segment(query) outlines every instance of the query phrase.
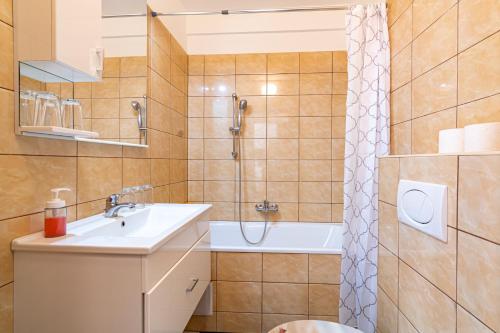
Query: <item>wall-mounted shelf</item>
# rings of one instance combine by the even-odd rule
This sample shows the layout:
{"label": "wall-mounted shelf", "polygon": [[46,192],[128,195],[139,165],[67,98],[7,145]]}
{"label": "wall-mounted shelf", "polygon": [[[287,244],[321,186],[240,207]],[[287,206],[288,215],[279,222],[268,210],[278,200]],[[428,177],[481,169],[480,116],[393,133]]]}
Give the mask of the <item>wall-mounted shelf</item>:
{"label": "wall-mounted shelf", "polygon": [[55,126],[21,126],[20,130],[24,136],[26,133],[35,134],[40,134],[60,137],[79,138],[79,137],[84,138],[98,138],[100,133],[90,131],[78,130],[70,128],[59,127]]}

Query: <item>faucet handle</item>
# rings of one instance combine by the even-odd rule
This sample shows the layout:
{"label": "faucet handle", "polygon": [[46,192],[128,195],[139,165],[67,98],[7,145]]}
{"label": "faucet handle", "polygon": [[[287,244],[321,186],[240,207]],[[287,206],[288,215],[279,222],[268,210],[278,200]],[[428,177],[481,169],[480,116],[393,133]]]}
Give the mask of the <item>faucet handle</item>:
{"label": "faucet handle", "polygon": [[119,201],[120,195],[118,194],[111,194],[111,195],[107,197],[106,202],[106,207],[112,207],[117,205]]}

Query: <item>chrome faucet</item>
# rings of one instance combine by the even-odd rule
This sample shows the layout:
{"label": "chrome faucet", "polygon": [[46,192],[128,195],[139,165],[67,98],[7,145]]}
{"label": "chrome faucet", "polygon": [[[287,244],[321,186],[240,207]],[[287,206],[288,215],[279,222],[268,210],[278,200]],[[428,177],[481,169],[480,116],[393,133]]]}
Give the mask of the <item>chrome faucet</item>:
{"label": "chrome faucet", "polygon": [[269,201],[265,200],[263,202],[255,205],[255,207],[256,211],[261,212],[267,213],[270,212],[278,212],[279,210],[279,205],[274,203],[275,204],[271,204]]}
{"label": "chrome faucet", "polygon": [[111,218],[118,217],[118,213],[122,208],[126,208],[130,209],[135,208],[136,204],[134,203],[119,203],[119,199],[120,195],[116,194],[111,194],[106,200],[106,206],[104,216],[107,218]]}

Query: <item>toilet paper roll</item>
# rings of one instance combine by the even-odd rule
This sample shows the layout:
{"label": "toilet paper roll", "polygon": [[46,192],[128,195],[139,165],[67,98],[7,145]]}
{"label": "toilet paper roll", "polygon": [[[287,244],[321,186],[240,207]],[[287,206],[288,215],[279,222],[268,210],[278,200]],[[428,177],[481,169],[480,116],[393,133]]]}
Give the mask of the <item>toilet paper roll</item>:
{"label": "toilet paper roll", "polygon": [[464,151],[464,128],[457,128],[455,129],[447,129],[439,131],[439,153],[460,153]]}
{"label": "toilet paper roll", "polygon": [[464,148],[465,152],[479,152],[500,151],[500,122],[492,122],[490,123],[485,123],[470,125],[464,127]]}

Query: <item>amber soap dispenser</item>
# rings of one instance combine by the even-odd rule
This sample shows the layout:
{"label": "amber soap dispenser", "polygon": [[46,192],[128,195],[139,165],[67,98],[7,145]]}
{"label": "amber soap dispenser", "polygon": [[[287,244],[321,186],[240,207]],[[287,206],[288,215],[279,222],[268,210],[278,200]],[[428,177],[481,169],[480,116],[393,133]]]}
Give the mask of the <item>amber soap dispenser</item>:
{"label": "amber soap dispenser", "polygon": [[66,235],[67,214],[66,201],[59,198],[59,193],[65,191],[72,191],[68,188],[55,188],[50,191],[55,195],[52,199],[46,202],[45,214],[44,233],[46,238],[60,237]]}

